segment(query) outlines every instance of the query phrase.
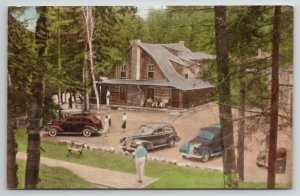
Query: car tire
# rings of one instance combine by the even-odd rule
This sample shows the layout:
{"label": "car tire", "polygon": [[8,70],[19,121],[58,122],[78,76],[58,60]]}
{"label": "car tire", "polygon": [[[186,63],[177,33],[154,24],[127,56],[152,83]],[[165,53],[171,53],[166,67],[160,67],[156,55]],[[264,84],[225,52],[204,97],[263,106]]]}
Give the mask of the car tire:
{"label": "car tire", "polygon": [[92,134],[91,130],[87,128],[85,128],[82,132],[83,136],[88,137],[90,137]]}
{"label": "car tire", "polygon": [[275,165],[275,169],[276,173],[280,173],[278,174],[282,173],[285,173],[286,169],[286,164],[282,161],[277,161]]}
{"label": "car tire", "polygon": [[145,144],[141,145],[147,150],[150,148]]}
{"label": "car tire", "polygon": [[207,162],[211,157],[211,153],[210,149],[203,149],[200,151],[200,155],[203,157],[199,160],[202,162]]}
{"label": "car tire", "polygon": [[171,138],[173,139],[169,139],[168,144],[170,148],[171,146],[171,148],[175,146],[175,139]]}
{"label": "car tire", "polygon": [[49,136],[54,137],[57,135],[57,129],[55,128],[51,128],[48,132]]}

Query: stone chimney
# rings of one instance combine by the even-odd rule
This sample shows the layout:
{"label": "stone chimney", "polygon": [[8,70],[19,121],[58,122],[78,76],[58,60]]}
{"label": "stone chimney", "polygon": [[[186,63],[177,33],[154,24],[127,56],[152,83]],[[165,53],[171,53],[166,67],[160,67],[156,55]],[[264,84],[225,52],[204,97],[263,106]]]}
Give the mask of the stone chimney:
{"label": "stone chimney", "polygon": [[185,42],[183,41],[179,41],[178,44],[184,46]]}
{"label": "stone chimney", "polygon": [[139,45],[141,43],[140,40],[132,40],[131,43],[132,48],[131,55],[131,78],[133,79],[140,80],[140,71],[141,67],[140,63],[141,59],[141,53]]}

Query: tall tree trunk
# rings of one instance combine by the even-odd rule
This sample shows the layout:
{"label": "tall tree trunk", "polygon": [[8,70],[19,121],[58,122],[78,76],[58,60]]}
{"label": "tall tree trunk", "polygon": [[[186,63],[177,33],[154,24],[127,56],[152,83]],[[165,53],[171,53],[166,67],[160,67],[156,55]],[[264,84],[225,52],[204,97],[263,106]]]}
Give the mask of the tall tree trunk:
{"label": "tall tree trunk", "polygon": [[[58,69],[60,75],[62,71],[61,68],[62,70],[61,61],[61,38],[60,23],[60,9],[58,6],[57,10],[58,8],[57,12],[58,16]],[[61,96],[61,84],[59,84],[58,89],[58,105],[60,109],[62,103]]]}
{"label": "tall tree trunk", "polygon": [[98,111],[100,108],[99,97],[99,93],[97,88],[95,74],[95,68],[93,60],[93,47],[92,43],[94,34],[94,18],[92,12],[92,7],[88,6],[84,7],[83,6],[83,11],[85,20],[86,30],[87,39],[88,49],[88,55],[90,64],[90,72],[92,79],[93,87],[96,98],[97,108]]}
{"label": "tall tree trunk", "polygon": [[8,103],[8,115],[7,122],[8,120],[7,129],[7,188],[9,189],[13,189],[17,188],[18,182],[17,174],[18,166],[16,160],[17,146],[15,138],[15,129],[17,128],[16,124],[15,113],[15,97],[14,92],[12,89],[12,83],[11,78],[9,72],[8,74]]}
{"label": "tall tree trunk", "polygon": [[272,73],[271,92],[271,96],[270,119],[269,141],[268,166],[268,172],[267,187],[270,188],[275,188],[275,165],[276,159],[277,143],[278,121],[278,108],[279,86],[279,53],[280,31],[280,23],[281,7],[279,6],[275,6],[274,21],[273,27],[272,54]]}
{"label": "tall tree trunk", "polygon": [[[242,181],[244,181],[244,144],[245,126],[245,119],[244,121],[245,115],[245,102],[246,96],[245,83],[241,77],[241,75],[239,79],[240,85],[240,104],[239,117],[240,119],[238,123],[238,148],[237,167],[237,171],[239,176],[239,180]],[[240,70],[240,74],[242,74],[241,72]]]}
{"label": "tall tree trunk", "polygon": [[233,129],[232,113],[230,103],[230,87],[229,66],[228,51],[227,47],[226,14],[226,7],[222,6],[216,6],[214,10],[215,10],[215,22],[216,38],[217,60],[218,83],[219,83],[218,89],[219,97],[219,102],[220,122],[223,135],[224,148],[223,161],[224,183],[224,188],[234,188],[238,187],[238,182],[236,178],[236,164],[234,144]]}
{"label": "tall tree trunk", "polygon": [[15,118],[8,117],[7,138],[7,188],[9,189],[13,189],[17,188],[18,183],[17,174],[17,170],[18,166],[16,162],[16,158],[17,148],[15,140],[15,135],[16,123]]}
{"label": "tall tree trunk", "polygon": [[84,60],[83,71],[83,76],[84,90],[84,94],[83,98],[84,96],[83,105],[83,111],[89,111],[89,100],[88,83],[88,69],[86,53],[87,48],[87,44],[85,44]]}
{"label": "tall tree trunk", "polygon": [[36,70],[33,71],[32,76],[33,83],[32,86],[33,97],[32,110],[32,114],[29,119],[29,124],[27,128],[28,134],[27,155],[25,177],[25,189],[36,189],[39,181],[40,150],[40,131],[41,123],[43,115],[43,83],[44,75],[46,68],[46,64],[45,60],[47,45],[47,17],[48,7],[40,7],[37,8],[40,15],[37,22],[35,35],[35,39],[37,55],[37,63]]}

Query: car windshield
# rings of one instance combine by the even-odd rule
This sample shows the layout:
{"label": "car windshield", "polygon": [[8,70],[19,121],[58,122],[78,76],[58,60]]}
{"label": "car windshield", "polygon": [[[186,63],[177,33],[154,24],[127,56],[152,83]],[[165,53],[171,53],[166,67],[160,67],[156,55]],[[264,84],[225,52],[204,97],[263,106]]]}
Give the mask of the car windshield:
{"label": "car windshield", "polygon": [[93,115],[89,115],[89,117],[92,121],[96,122],[100,120],[95,116]]}
{"label": "car windshield", "polygon": [[153,133],[154,129],[150,127],[143,125],[139,128],[138,132],[141,133],[146,133],[150,134]]}
{"label": "car windshield", "polygon": [[215,134],[211,132],[205,131],[201,131],[199,132],[198,132],[197,136],[208,140],[210,141],[214,138]]}
{"label": "car windshield", "polygon": [[65,121],[70,122],[75,121],[77,119],[73,117],[68,117],[70,118],[66,118]]}

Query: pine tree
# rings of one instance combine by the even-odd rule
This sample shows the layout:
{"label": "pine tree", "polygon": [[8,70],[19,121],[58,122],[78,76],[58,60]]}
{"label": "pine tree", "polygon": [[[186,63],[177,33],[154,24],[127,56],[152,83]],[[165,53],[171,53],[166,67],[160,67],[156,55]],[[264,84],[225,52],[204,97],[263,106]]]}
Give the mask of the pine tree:
{"label": "pine tree", "polygon": [[270,120],[269,142],[268,163],[268,172],[267,187],[270,188],[275,188],[275,168],[276,158],[277,146],[278,124],[278,108],[279,86],[279,52],[280,30],[280,23],[281,7],[279,6],[275,6],[274,18],[273,33],[272,48],[273,46],[272,55],[272,76],[271,93],[271,97]]}
{"label": "pine tree", "polygon": [[7,188],[12,189],[17,188],[18,183],[17,174],[18,166],[16,162],[17,144],[15,140],[15,130],[17,128],[17,117],[25,117],[29,109],[28,104],[30,103],[31,95],[29,91],[30,83],[29,76],[33,68],[35,57],[33,50],[33,34],[25,28],[28,23],[19,21],[15,18],[24,14],[25,8],[17,7],[9,7],[8,12],[8,79],[7,83],[8,89],[8,101],[7,122],[8,120],[7,129]]}
{"label": "pine tree", "polygon": [[219,105],[220,119],[221,129],[223,133],[224,152],[223,159],[224,186],[226,188],[238,188],[238,182],[235,175],[236,169],[236,164],[234,143],[233,132],[233,124],[231,107],[230,102],[230,84],[228,56],[227,39],[227,34],[226,30],[227,26],[226,19],[226,7],[222,6],[216,6],[215,9],[216,33],[217,65],[218,79],[219,85],[217,88],[219,99]]}
{"label": "pine tree", "polygon": [[40,150],[40,131],[41,123],[43,115],[43,100],[44,102],[43,85],[44,75],[46,68],[46,64],[45,57],[47,54],[47,36],[48,32],[47,27],[47,17],[48,7],[38,7],[37,10],[40,14],[37,22],[35,34],[35,40],[37,56],[37,61],[36,68],[32,74],[32,94],[33,98],[32,109],[32,113],[29,119],[29,124],[27,128],[28,132],[27,157],[26,163],[25,180],[25,189],[36,189],[39,181]]}

